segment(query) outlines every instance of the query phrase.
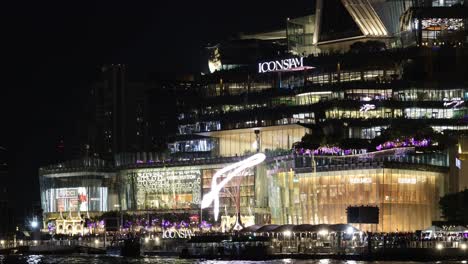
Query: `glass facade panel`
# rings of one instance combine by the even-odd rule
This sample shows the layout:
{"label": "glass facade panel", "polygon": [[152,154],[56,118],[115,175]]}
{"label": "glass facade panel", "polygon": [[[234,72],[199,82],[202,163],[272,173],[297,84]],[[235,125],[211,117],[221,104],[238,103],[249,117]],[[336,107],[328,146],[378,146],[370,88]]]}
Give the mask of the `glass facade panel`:
{"label": "glass facade panel", "polygon": [[[291,149],[292,144],[301,140],[308,130],[306,128],[295,125],[293,126],[283,126],[274,130],[261,130],[259,135],[260,139],[260,150],[263,152],[268,150],[285,149]],[[256,136],[253,129],[243,132],[227,131],[215,137],[219,138],[220,149],[219,156],[241,156],[247,153],[251,153],[256,152]]]}
{"label": "glass facade panel", "polygon": [[74,212],[78,211],[83,212],[103,212],[114,209],[114,205],[119,206],[118,203],[117,181],[114,173],[104,173],[83,171],[81,172],[71,172],[44,174],[40,175],[41,195],[41,199],[42,207],[45,213],[51,213],[66,212],[70,211]]}
{"label": "glass facade panel", "polygon": [[320,72],[322,73],[317,72],[307,77],[307,80],[312,83],[321,84],[325,84],[341,82],[364,81],[380,81],[389,80],[393,79],[397,72],[396,70],[392,69],[375,69],[377,70],[355,71],[340,71],[338,75],[338,73],[326,73]]}
{"label": "glass facade panel", "polygon": [[122,193],[124,193],[121,203],[123,204],[124,210],[136,209],[137,210],[160,209],[181,209],[196,208],[199,204],[201,200],[201,170],[189,167],[173,167],[169,169],[162,168],[125,170],[120,172],[120,176],[122,181]]}
{"label": "glass facade panel", "polygon": [[[249,213],[247,208],[253,208],[255,205],[255,175],[253,170],[249,170],[244,173],[242,177],[235,177],[224,186],[219,195],[220,199],[220,208],[223,212],[220,214],[234,215],[236,211],[236,201],[238,193],[240,198],[239,203],[243,214]],[[211,189],[212,179],[214,175],[218,169],[207,169],[203,171],[203,194],[209,193]],[[224,177],[220,177],[217,182],[221,182],[224,178]]]}
{"label": "glass facade panel", "polygon": [[412,231],[424,228],[431,225],[431,221],[438,219],[438,210],[436,206],[439,198],[439,187],[444,176],[444,173],[414,170],[385,168],[339,171],[330,171],[314,173],[304,173],[296,174],[292,171],[288,172],[278,172],[270,171],[270,204],[273,224],[334,224],[347,222],[346,207],[351,206],[371,205],[380,207],[380,220],[378,225],[363,224],[359,227],[364,230],[383,232]]}
{"label": "glass facade panel", "polygon": [[345,109],[335,108],[329,109],[325,111],[325,117],[331,119],[352,119],[350,118],[356,119],[356,118],[360,119],[383,118],[397,118],[402,117],[402,109],[394,109],[382,107],[376,109],[374,105],[374,109],[370,108],[364,109],[363,107],[361,110],[357,109]]}

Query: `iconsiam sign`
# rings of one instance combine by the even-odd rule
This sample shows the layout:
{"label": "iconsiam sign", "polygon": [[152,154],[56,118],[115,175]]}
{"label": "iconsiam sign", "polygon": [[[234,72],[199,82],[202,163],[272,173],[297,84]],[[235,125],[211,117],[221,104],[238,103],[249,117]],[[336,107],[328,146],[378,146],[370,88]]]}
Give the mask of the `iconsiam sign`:
{"label": "iconsiam sign", "polygon": [[[263,162],[266,158],[265,154],[261,153],[258,153],[246,159],[236,163],[229,165],[218,171],[214,175],[212,180],[211,191],[203,196],[201,204],[202,209],[208,208],[213,202],[213,208],[215,221],[219,220],[218,219],[219,213],[219,194],[223,187],[235,177],[240,177],[244,176],[242,172],[259,164]],[[220,182],[216,181],[221,177],[225,178]]]}
{"label": "iconsiam sign", "polygon": [[169,229],[167,230],[163,230],[162,235],[163,233],[162,238],[165,239],[183,239],[187,238],[189,239],[193,236],[193,232],[189,229],[179,229],[181,230],[173,229]]}
{"label": "iconsiam sign", "polygon": [[396,148],[407,147],[427,147],[431,145],[431,141],[432,140],[428,139],[417,140],[413,138],[409,138],[411,139],[399,140],[399,139],[392,141],[388,141],[384,143],[377,146],[376,149],[380,151],[380,150]]}
{"label": "iconsiam sign", "polygon": [[291,58],[273,61],[265,62],[258,63],[258,72],[261,73],[273,72],[290,71],[296,71],[303,70],[312,69],[315,67],[305,66],[304,67],[303,57],[299,57],[301,58]]}

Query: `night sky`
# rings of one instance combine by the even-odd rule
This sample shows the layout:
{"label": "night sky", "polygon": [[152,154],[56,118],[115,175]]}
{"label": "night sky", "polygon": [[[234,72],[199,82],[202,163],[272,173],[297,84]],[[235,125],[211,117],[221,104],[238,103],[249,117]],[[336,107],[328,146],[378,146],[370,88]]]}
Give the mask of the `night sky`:
{"label": "night sky", "polygon": [[204,0],[200,1],[127,1],[127,5],[114,1],[97,1],[93,3],[62,1],[9,1],[0,7],[2,54],[2,74],[0,108],[1,117],[0,144],[9,148],[11,174],[8,179],[2,179],[0,184],[9,186],[12,201],[21,215],[35,203],[39,203],[38,167],[56,163],[59,157],[56,150],[59,140],[73,134],[73,121],[80,116],[84,96],[93,80],[97,79],[100,66],[107,63],[127,63],[131,74],[144,76],[147,72],[188,73],[199,72],[201,47],[207,43],[226,38],[236,33],[278,28],[285,24],[286,17],[294,17],[314,10],[314,0],[293,0],[285,2],[260,0],[249,0],[223,1]]}

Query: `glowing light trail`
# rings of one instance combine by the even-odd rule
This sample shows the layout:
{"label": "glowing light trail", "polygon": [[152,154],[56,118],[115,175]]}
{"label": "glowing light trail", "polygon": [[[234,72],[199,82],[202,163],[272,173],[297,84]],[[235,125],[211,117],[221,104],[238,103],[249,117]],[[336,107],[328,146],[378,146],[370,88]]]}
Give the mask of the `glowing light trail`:
{"label": "glowing light trail", "polygon": [[[202,209],[209,207],[213,203],[214,217],[217,221],[219,213],[219,193],[224,186],[236,176],[244,176],[239,174],[246,169],[256,166],[265,160],[266,156],[262,153],[258,153],[246,159],[236,163],[227,166],[215,173],[213,177],[211,187],[211,191],[203,196],[201,204]],[[228,175],[221,182],[217,183],[217,179],[224,174]]]}

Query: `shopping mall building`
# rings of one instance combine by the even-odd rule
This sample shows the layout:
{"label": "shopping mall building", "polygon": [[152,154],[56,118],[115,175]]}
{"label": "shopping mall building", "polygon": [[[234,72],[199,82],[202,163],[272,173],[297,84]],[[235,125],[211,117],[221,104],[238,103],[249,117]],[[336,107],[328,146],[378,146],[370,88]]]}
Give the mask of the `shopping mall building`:
{"label": "shopping mall building", "polygon": [[[288,19],[285,28],[272,32],[243,35],[238,39],[208,47],[207,70],[196,92],[178,91],[177,136],[168,146],[170,156],[153,153],[117,153],[111,162],[88,158],[40,168],[41,198],[46,221],[61,221],[55,232],[68,233],[72,230],[83,230],[75,218],[87,218],[109,211],[123,211],[142,215],[152,212],[189,213],[212,221],[212,206],[201,211],[202,199],[213,190],[212,180],[215,173],[256,153],[264,153],[267,157],[261,164],[238,172],[218,193],[221,225],[230,225],[239,209],[245,224],[326,224],[347,223],[346,209],[350,206],[370,205],[379,207],[379,224],[361,224],[360,229],[387,232],[416,230],[426,228],[435,220],[441,220],[437,202],[442,195],[464,189],[468,184],[463,144],[443,150],[429,147],[438,143],[431,139],[387,142],[377,148],[357,147],[346,149],[330,146],[321,146],[317,149],[294,148],[307,133],[313,135],[318,130],[332,134],[330,123],[342,122],[341,137],[349,140],[372,141],[395,121],[424,123],[439,133],[458,136],[468,130],[468,111],[465,102],[468,98],[468,69],[467,6],[457,1],[347,1],[317,1],[316,14]],[[220,179],[230,178],[226,173]]]}

